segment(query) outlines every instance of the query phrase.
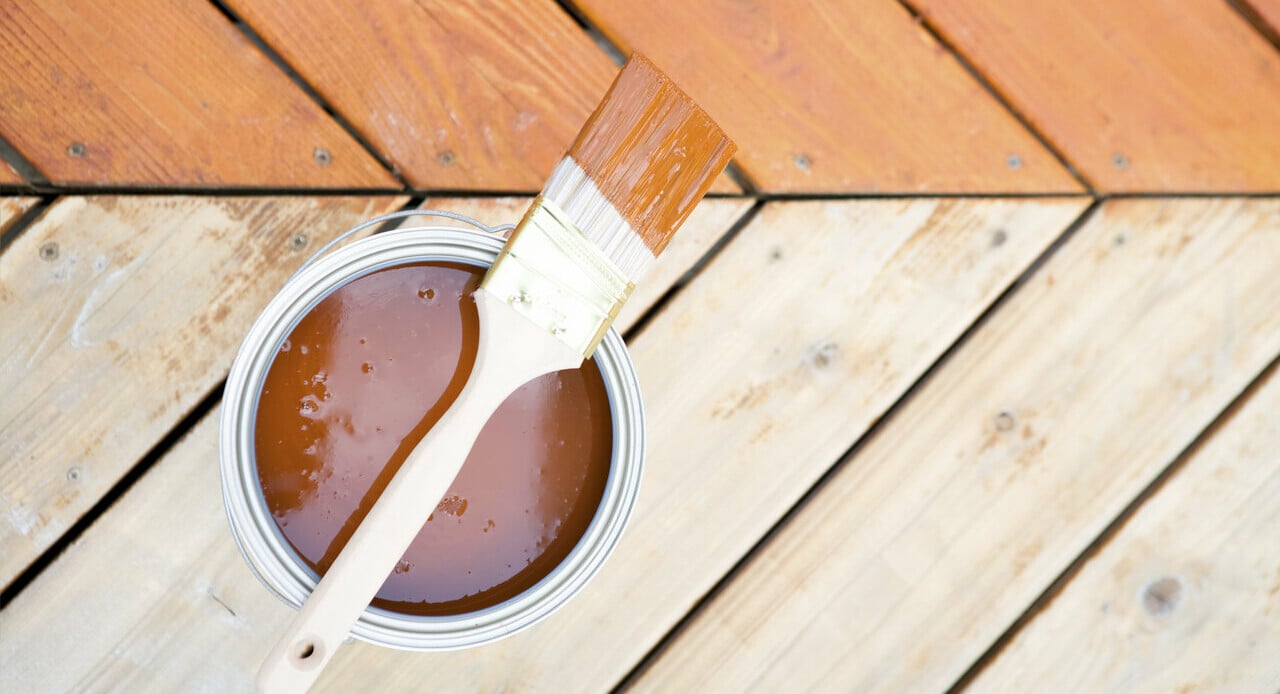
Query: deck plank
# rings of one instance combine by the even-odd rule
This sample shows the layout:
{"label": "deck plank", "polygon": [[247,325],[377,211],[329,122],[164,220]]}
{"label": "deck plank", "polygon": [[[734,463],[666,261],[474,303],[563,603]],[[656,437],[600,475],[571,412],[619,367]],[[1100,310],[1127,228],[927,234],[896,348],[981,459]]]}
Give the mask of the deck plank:
{"label": "deck plank", "polygon": [[[363,4],[334,0],[301,4],[284,0],[229,0],[228,4],[391,163],[415,189],[538,191],[614,77],[617,67],[553,0],[517,0],[448,2],[404,0]],[[716,189],[721,192],[740,191],[723,177]]]}
{"label": "deck plank", "polygon": [[1075,691],[1162,691],[1166,692],[1279,691],[1280,683],[1280,553],[1275,551],[1280,532],[1280,471],[1276,451],[1280,449],[1280,380],[1272,376],[1225,425],[1156,492],[1050,604],[1034,618],[972,685],[971,692],[1033,691],[1044,682],[1061,683],[1061,689]]}
{"label": "deck plank", "polygon": [[[302,92],[208,2],[174,4],[163,0],[123,0],[106,3],[89,0],[69,0],[57,3],[3,3],[0,12],[0,134],[55,184],[113,185],[397,188],[399,183],[317,105]],[[314,156],[319,147],[329,152],[329,163],[322,165]]]}
{"label": "deck plank", "polygon": [[1280,66],[1280,54],[1223,0],[1141,0],[1119,3],[1103,0],[1033,4],[1018,0],[912,0],[921,12],[1098,190],[1106,192],[1161,191],[1236,192],[1280,191]]}
{"label": "deck plank", "polygon": [[654,59],[715,117],[740,147],[737,161],[758,190],[769,192],[871,193],[880,192],[1073,192],[1080,186],[1043,146],[1025,130],[894,0],[874,0],[854,5],[827,0],[724,2],[581,0],[577,4],[606,35],[625,50],[640,50]]}
{"label": "deck plank", "polygon": [[[648,406],[650,451],[639,508],[616,554],[587,588],[559,613],[529,631],[485,648],[422,657],[356,643],[344,648],[320,682],[320,690],[345,691],[376,681],[384,688],[416,688],[427,682],[442,692],[513,688],[595,692],[613,685],[754,542],[1084,207],[1083,199],[1063,200],[949,200],[782,203],[767,205],[632,343]],[[6,608],[2,617],[11,628],[0,634],[0,672],[12,672],[19,689],[61,689],[78,686],[175,689],[195,683],[246,689],[263,653],[287,622],[289,612],[252,579],[224,525],[215,467],[215,415],[211,415]]]}
{"label": "deck plank", "polygon": [[[706,198],[698,205],[648,273],[639,283],[614,322],[615,328],[624,333],[710,251],[754,203],[751,199],[731,198]],[[532,201],[531,197],[469,198],[440,197],[427,199],[421,207],[447,210],[466,215],[492,226],[519,222]],[[430,222],[451,226],[468,226],[448,219]]]}
{"label": "deck plank", "polygon": [[[0,496],[0,584],[5,586],[86,511],[224,376],[240,340],[259,311],[290,274],[319,244],[364,218],[402,205],[404,198],[234,198],[94,196],[61,198],[0,254],[0,325],[19,328],[0,331]],[[308,236],[304,249],[292,250],[290,242],[299,232]]]}
{"label": "deck plank", "polygon": [[[1280,200],[1115,200],[1106,204],[980,328],[867,445],[852,458],[692,621],[641,680],[637,691],[753,690],[944,691],[1280,351]],[[1053,632],[1053,648],[1074,653],[1080,643]],[[1087,691],[1053,682],[1049,690]]]}

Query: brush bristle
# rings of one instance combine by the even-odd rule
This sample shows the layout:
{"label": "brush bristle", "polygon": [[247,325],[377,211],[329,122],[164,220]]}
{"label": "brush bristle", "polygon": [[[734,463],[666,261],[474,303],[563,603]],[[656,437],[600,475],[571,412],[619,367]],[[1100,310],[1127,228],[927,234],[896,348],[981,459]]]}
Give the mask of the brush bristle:
{"label": "brush bristle", "polygon": [[633,282],[642,276],[730,160],[736,148],[714,121],[645,57],[633,54],[546,184],[543,194],[563,209],[579,227]]}

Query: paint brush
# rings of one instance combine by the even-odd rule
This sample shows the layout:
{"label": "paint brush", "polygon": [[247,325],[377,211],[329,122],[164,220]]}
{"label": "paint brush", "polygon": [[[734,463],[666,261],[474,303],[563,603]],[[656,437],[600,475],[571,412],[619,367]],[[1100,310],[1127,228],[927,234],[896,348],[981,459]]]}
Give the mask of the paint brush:
{"label": "paint brush", "polygon": [[631,56],[474,293],[481,328],[476,358],[467,384],[452,405],[403,463],[263,664],[258,677],[259,691],[305,691],[323,669],[449,488],[490,415],[522,384],[543,374],[579,367],[594,351],[635,286],[737,150],[711,118],[645,57]]}

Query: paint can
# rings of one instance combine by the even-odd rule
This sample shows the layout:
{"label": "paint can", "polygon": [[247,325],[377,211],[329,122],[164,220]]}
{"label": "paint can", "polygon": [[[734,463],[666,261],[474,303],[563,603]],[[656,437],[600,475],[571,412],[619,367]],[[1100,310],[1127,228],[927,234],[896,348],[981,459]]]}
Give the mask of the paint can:
{"label": "paint can", "polygon": [[[235,541],[250,569],[271,592],[296,610],[318,583],[318,577],[291,548],[268,511],[255,460],[254,431],[260,393],[268,371],[283,341],[311,309],[340,286],[376,271],[403,264],[446,261],[488,268],[496,259],[505,242],[500,234],[511,226],[491,228],[469,218],[449,212],[412,210],[371,219],[337,237],[308,261],[267,305],[245,338],[235,358],[225,387],[220,424],[219,453],[224,504]],[[594,355],[605,384],[611,410],[613,449],[603,495],[586,532],[565,559],[539,582],[518,595],[486,609],[452,616],[417,616],[369,606],[352,629],[351,636],[374,644],[406,650],[429,651],[459,649],[493,642],[533,625],[563,605],[587,583],[615,548],[637,498],[644,457],[644,415],[635,368],[617,331],[611,328]],[[471,225],[476,230],[441,226],[424,226],[377,233],[330,252],[340,242],[359,231],[413,215],[447,217]]]}

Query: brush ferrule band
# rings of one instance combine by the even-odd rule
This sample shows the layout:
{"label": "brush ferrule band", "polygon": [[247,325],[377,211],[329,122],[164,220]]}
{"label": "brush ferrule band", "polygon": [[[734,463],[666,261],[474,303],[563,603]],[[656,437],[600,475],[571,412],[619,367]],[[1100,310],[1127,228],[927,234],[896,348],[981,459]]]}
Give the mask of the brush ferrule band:
{"label": "brush ferrule band", "polygon": [[589,359],[635,287],[599,248],[581,232],[568,216],[548,199],[538,196],[480,285]]}

